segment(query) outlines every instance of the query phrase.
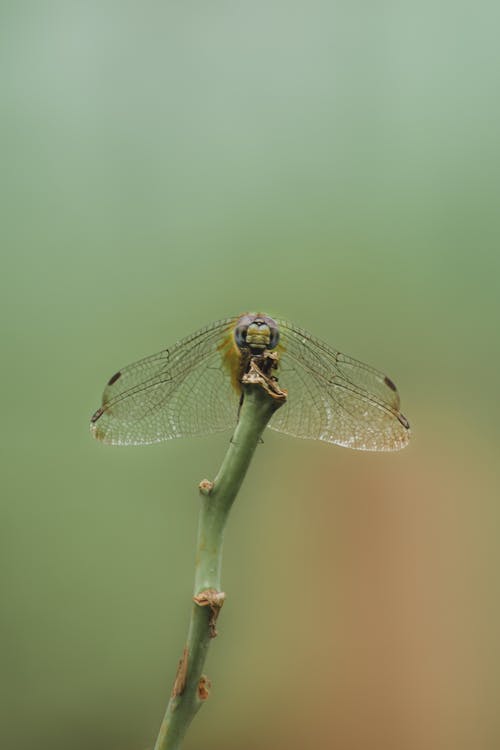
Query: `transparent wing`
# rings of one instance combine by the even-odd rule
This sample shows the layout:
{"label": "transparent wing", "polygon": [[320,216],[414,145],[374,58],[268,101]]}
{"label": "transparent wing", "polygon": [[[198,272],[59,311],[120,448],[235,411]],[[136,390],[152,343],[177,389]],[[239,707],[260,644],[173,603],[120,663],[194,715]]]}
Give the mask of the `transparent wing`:
{"label": "transparent wing", "polygon": [[278,320],[282,352],[280,357],[279,380],[280,386],[288,390],[288,402],[275,413],[269,425],[274,430],[298,437],[321,440],[360,450],[385,451],[398,450],[404,447],[409,439],[409,423],[399,410],[400,399],[395,385],[388,377],[371,367],[340,353],[301,329],[286,321]]}
{"label": "transparent wing", "polygon": [[230,428],[236,423],[239,397],[232,387],[228,371],[224,364],[220,349],[221,343],[234,324],[232,318],[214,323],[177,343],[174,347],[125,367],[110,378],[103,394],[102,405],[91,418],[91,429],[95,437],[105,443],[123,445],[149,444],[179,437],[205,435]]}

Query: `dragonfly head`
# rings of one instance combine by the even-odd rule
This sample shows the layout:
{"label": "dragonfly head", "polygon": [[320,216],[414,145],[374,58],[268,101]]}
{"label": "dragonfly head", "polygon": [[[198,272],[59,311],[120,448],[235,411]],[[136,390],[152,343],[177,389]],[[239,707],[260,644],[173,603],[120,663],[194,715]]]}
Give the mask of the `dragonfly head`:
{"label": "dragonfly head", "polygon": [[261,352],[265,349],[272,350],[278,345],[279,339],[279,331],[277,323],[271,318],[262,314],[248,314],[241,317],[237,322],[234,333],[236,343],[239,348],[249,348],[252,353],[256,354]]}

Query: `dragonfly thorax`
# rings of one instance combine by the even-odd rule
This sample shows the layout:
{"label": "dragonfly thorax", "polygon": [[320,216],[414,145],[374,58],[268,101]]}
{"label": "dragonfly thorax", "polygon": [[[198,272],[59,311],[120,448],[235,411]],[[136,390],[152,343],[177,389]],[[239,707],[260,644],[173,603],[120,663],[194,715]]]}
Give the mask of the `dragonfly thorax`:
{"label": "dragonfly thorax", "polygon": [[258,354],[265,350],[272,350],[278,345],[279,337],[279,330],[275,321],[271,318],[264,315],[248,314],[241,317],[238,321],[234,331],[235,342],[240,350],[244,349],[248,349],[254,354]]}

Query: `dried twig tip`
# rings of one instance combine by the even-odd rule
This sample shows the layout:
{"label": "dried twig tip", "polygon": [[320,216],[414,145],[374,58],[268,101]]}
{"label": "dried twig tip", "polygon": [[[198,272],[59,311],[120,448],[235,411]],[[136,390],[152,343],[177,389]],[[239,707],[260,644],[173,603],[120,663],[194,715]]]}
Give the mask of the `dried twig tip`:
{"label": "dried twig tip", "polygon": [[[260,357],[253,357],[248,370],[242,377],[241,381],[243,385],[258,385],[262,387],[267,394],[280,404],[286,401],[287,395],[287,391],[280,389],[277,379],[271,374],[266,374],[269,370],[271,373],[276,358],[275,353],[267,352]],[[257,360],[264,360],[262,362]]]}

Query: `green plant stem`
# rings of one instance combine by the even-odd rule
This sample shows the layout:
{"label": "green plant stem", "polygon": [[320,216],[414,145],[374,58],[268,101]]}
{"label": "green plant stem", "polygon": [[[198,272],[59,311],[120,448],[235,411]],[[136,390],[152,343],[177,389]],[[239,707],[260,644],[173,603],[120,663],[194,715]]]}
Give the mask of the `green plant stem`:
{"label": "green plant stem", "polygon": [[282,399],[271,396],[260,383],[243,384],[244,398],[236,428],[224,460],[213,484],[205,481],[201,483],[201,506],[199,520],[193,604],[187,642],[180,662],[171,696],[155,746],[155,750],[178,750],[189,725],[208,695],[210,684],[202,673],[211,639],[216,635],[215,623],[225,595],[221,592],[221,572],[223,537],[228,515],[248,468],[263,431],[274,412],[284,402],[284,393]]}

